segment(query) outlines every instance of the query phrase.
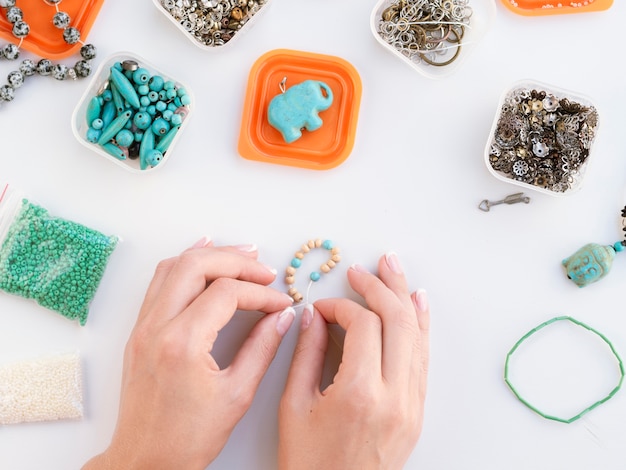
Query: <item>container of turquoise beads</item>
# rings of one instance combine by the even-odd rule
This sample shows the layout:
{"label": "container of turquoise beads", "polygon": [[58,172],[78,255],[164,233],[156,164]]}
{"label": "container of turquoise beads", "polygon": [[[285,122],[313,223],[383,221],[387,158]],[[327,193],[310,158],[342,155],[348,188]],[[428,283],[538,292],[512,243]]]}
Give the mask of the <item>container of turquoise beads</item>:
{"label": "container of turquoise beads", "polygon": [[102,62],[72,115],[72,129],[79,142],[100,155],[131,172],[146,173],[162,167],[168,160],[189,119],[195,101],[189,88],[137,55],[125,51],[113,55]]}
{"label": "container of turquoise beads", "polygon": [[7,187],[0,188],[0,291],[33,300],[40,305],[82,325],[86,323],[90,305],[102,278],[110,256],[118,243],[118,237],[105,235],[84,225],[52,215],[43,207],[25,197],[18,191]]}

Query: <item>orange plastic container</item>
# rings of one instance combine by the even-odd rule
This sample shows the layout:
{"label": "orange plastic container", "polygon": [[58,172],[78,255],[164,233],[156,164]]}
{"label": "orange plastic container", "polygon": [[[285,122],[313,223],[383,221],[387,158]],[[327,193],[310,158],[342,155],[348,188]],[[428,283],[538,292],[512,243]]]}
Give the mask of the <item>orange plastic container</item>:
{"label": "orange plastic container", "polygon": [[528,16],[540,16],[554,14],[577,13],[606,10],[612,5],[613,0],[514,0],[502,0],[505,6],[515,13]]}
{"label": "orange plastic container", "polygon": [[[249,76],[238,145],[238,150],[241,156],[247,159],[311,169],[323,170],[335,167],[344,161],[350,154],[354,145],[362,88],[360,76],[354,67],[343,59],[333,56],[283,49],[277,49],[269,52],[260,57],[253,66]],[[267,118],[267,109],[272,98],[281,92],[278,84],[286,77],[286,86],[294,85],[309,79],[323,81],[332,89],[334,98],[333,104],[319,115],[323,122],[322,127],[312,132],[303,131],[302,137],[290,144],[285,143],[279,131],[270,125]]]}
{"label": "orange plastic container", "polygon": [[[53,17],[57,10],[53,5],[46,4],[43,0],[18,2],[17,6],[23,11],[23,19],[30,27],[30,33],[23,41],[22,48],[39,56],[51,59],[61,59],[78,52],[82,46],[80,42],[73,44],[66,43],[63,38],[63,30],[56,28],[52,22]],[[85,40],[105,0],[63,0],[59,5],[59,10],[68,13],[71,19],[70,25],[78,29],[81,34],[81,41],[86,42]],[[17,45],[18,41],[12,34],[13,25],[9,23],[4,15],[0,15],[0,37]]]}

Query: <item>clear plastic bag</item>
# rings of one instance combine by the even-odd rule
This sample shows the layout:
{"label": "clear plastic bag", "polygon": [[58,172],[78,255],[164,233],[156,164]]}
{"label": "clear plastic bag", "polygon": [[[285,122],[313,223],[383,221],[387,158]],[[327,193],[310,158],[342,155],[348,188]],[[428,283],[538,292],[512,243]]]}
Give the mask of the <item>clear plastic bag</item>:
{"label": "clear plastic bag", "polygon": [[119,237],[106,235],[83,225],[51,215],[46,209],[29,200],[7,185],[0,185],[0,289],[8,293],[35,300],[39,304],[70,319],[79,321],[82,326],[86,323],[90,304],[103,275],[110,256],[117,244]]}
{"label": "clear plastic bag", "polygon": [[25,422],[48,421],[64,419],[79,419],[83,417],[83,394],[81,365],[78,353],[58,354],[6,364],[0,366],[0,425],[21,423]]}

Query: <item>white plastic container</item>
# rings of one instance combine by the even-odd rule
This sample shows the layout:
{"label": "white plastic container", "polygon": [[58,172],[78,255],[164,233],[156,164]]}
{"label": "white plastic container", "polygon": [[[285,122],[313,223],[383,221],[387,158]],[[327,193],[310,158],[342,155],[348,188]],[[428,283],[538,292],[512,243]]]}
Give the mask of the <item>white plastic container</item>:
{"label": "white plastic container", "polygon": [[530,80],[523,80],[515,83],[502,94],[487,142],[484,157],[487,168],[495,177],[503,181],[554,196],[564,196],[580,189],[592,155],[593,145],[597,137],[599,119],[597,110],[588,97],[546,84]]}
{"label": "white plastic container", "polygon": [[[72,116],[72,129],[77,140],[91,150],[112,162],[132,172],[141,173],[148,173],[163,167],[170,158],[176,143],[183,133],[195,105],[195,100],[190,89],[137,55],[129,52],[119,52],[104,60],[94,74],[92,80],[75,109]],[[162,154],[162,158],[158,164],[141,169],[140,158],[133,158],[119,159],[107,152],[100,144],[89,141],[87,136],[90,126],[87,120],[87,110],[93,97],[100,95],[108,85],[111,73],[111,67],[117,63],[122,63],[126,61],[134,61],[141,67],[147,69],[151,76],[159,76],[165,81],[173,82],[177,90],[182,89],[190,99],[190,104],[179,108],[184,115],[182,122],[172,141]],[[140,131],[133,126],[129,130],[134,133]]]}
{"label": "white plastic container", "polygon": [[[371,32],[379,43],[387,50],[424,76],[433,79],[441,78],[451,75],[461,66],[489,29],[494,21],[496,12],[495,0],[427,0],[420,6],[420,2],[408,2],[407,9],[413,8],[413,13],[409,10],[401,12],[399,16],[387,24],[383,17],[390,9],[399,4],[399,0],[379,0],[371,13],[370,22]],[[450,24],[460,26],[459,22],[449,20],[453,17],[441,8],[469,8],[461,16],[466,19],[463,35],[457,43],[457,32],[442,32]],[[418,19],[414,14],[419,10],[430,14],[431,10],[438,8],[440,18]],[[430,51],[426,52],[428,47],[438,43],[444,54],[440,59]],[[450,61],[447,65],[432,65],[426,61],[433,58],[439,63]],[[434,28],[438,31],[428,31],[428,37],[422,36],[425,28]],[[449,38],[450,40],[433,41],[433,38],[437,39]],[[441,31],[436,26],[445,26]]]}
{"label": "white plastic container", "polygon": [[[176,18],[165,5],[170,2],[183,11],[185,9],[184,5],[187,0],[152,0],[156,7],[196,46],[204,50],[219,50],[230,47],[256,23],[261,14],[265,13],[270,4],[270,0],[257,0],[259,7],[257,11],[252,13],[248,12],[244,13],[243,20],[244,24],[239,29],[235,30],[229,29],[227,24],[212,27],[218,30],[219,35],[230,34],[230,38],[226,41],[218,41],[217,43],[209,44],[205,41],[206,33],[197,36],[195,30],[195,26],[185,14],[180,18]],[[216,0],[197,0],[204,12],[215,13],[214,20],[223,22],[225,17],[228,21],[232,21],[232,16],[223,16],[220,7],[220,1]],[[245,7],[241,7],[245,11]]]}

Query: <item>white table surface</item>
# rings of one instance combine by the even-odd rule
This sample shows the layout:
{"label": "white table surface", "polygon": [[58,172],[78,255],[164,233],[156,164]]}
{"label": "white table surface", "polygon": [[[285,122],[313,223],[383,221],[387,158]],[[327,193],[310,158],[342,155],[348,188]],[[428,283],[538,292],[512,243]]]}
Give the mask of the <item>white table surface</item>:
{"label": "white table surface", "polygon": [[[83,360],[86,416],[82,421],[1,426],[0,431],[0,469],[74,469],[107,446],[116,422],[123,349],[157,261],[178,253],[206,233],[217,243],[257,243],[262,261],[282,271],[299,245],[311,237],[331,238],[343,250],[344,262],[311,290],[311,298],[350,294],[344,271],[356,261],[373,269],[381,253],[398,252],[412,287],[428,290],[432,309],[432,356],[423,435],[405,468],[436,469],[624,469],[623,444],[626,433],[626,393],[622,392],[580,420],[568,425],[543,419],[519,403],[503,382],[504,359],[511,346],[529,329],[557,315],[570,315],[604,333],[626,355],[625,295],[626,261],[618,255],[611,275],[599,283],[580,290],[564,276],[560,261],[587,242],[612,243],[620,239],[619,212],[623,206],[626,169],[624,130],[626,96],[621,61],[626,4],[619,0],[606,12],[538,17],[516,16],[498,1],[496,20],[488,34],[454,76],[439,80],[426,79],[378,45],[370,32],[369,19],[374,0],[273,0],[265,14],[231,49],[206,52],[195,47],[148,1],[107,0],[87,40],[98,46],[98,61],[118,51],[133,51],[190,86],[196,96],[195,112],[168,163],[147,176],[129,173],[80,145],[71,133],[69,117],[89,82],[65,83],[40,78],[26,82],[14,101],[0,109],[0,176],[58,215],[121,237],[93,302],[88,324],[83,328],[24,299],[0,293],[0,361],[5,362],[78,349]],[[349,158],[338,168],[322,172],[248,161],[238,155],[236,146],[248,72],[259,55],[279,47],[341,56],[357,68],[364,86],[355,146]],[[499,206],[484,214],[476,207],[483,198],[497,199],[520,189],[491,176],[482,159],[500,94],[513,82],[529,78],[590,96],[600,112],[600,131],[582,190],[562,199],[526,190],[532,201],[529,205]],[[251,408],[212,468],[275,468],[277,437],[276,410],[297,335],[295,327],[287,336]],[[251,321],[240,313],[219,340],[217,352],[226,363]],[[590,368],[603,371],[597,381],[613,383],[616,374],[609,357],[601,357]],[[556,334],[544,353],[564,350]],[[13,69],[1,61],[2,75]],[[550,387],[536,396],[544,397],[554,390]]]}

